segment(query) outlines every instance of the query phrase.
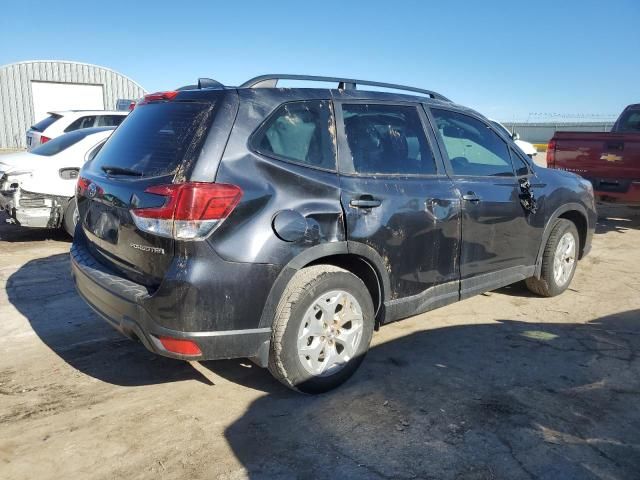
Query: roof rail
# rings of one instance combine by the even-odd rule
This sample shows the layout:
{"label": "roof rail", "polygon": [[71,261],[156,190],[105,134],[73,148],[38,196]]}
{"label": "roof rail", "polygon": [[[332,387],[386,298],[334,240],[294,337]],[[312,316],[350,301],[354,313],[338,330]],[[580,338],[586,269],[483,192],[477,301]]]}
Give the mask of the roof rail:
{"label": "roof rail", "polygon": [[407,86],[380,82],[352,79],[336,77],[331,77],[289,74],[268,74],[253,78],[242,84],[239,88],[275,88],[279,80],[294,80],[309,81],[332,82],[338,83],[338,89],[347,90],[355,90],[358,85],[362,85],[379,87],[418,93],[430,96],[432,98],[449,102],[452,101],[442,95],[434,91]]}

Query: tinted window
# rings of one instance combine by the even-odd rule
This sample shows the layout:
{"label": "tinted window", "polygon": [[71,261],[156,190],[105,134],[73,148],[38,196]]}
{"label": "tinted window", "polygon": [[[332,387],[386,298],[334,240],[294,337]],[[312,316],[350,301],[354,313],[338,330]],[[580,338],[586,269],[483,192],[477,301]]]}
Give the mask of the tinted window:
{"label": "tinted window", "polygon": [[93,127],[95,122],[96,116],[85,116],[79,118],[70,124],[64,131],[69,132],[81,129]]}
{"label": "tinted window", "polygon": [[211,103],[181,102],[160,102],[140,105],[128,115],[128,121],[115,131],[91,164],[91,170],[102,173],[101,167],[116,167],[134,170],[145,176],[157,176],[175,173],[180,165],[187,157],[194,158],[199,151],[207,131],[211,109]]}
{"label": "tinted window", "polygon": [[51,115],[37,123],[32,126],[31,129],[36,130],[34,131],[42,132],[56,121],[62,117],[59,115]]}
{"label": "tinted window", "polygon": [[127,117],[123,115],[98,115],[97,118],[96,126],[100,127],[103,126],[118,126]]}
{"label": "tinted window", "polygon": [[520,176],[524,176],[530,174],[530,168],[528,163],[518,153],[511,149],[511,158],[513,159],[513,163],[516,171],[516,175],[520,177]]}
{"label": "tinted window", "polygon": [[409,106],[370,104],[344,104],[342,108],[345,132],[350,152],[350,159],[344,167],[347,173],[376,174],[435,174],[436,170],[434,158],[428,142],[418,113],[415,107]]}
{"label": "tinted window", "polygon": [[89,134],[95,132],[89,132],[81,130],[62,135],[51,140],[33,149],[30,153],[45,156],[51,156],[59,153],[82,140]]}
{"label": "tinted window", "polygon": [[617,132],[640,132],[640,110],[630,110],[625,112],[619,122]]}
{"label": "tinted window", "polygon": [[335,148],[330,133],[333,129],[333,118],[329,101],[307,101],[287,103],[283,105],[268,119],[266,124],[258,132],[253,141],[254,148],[262,154],[310,166],[328,169],[335,169]]}
{"label": "tinted window", "polygon": [[508,146],[500,137],[481,121],[469,116],[447,110],[431,109],[436,121],[438,131],[444,144],[455,175],[493,176],[513,176],[513,171]]}

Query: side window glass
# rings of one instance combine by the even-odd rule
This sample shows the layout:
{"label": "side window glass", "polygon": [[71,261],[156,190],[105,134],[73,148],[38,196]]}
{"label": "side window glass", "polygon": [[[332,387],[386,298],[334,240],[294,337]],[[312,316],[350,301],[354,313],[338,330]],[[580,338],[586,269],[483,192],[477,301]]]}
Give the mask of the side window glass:
{"label": "side window glass", "polygon": [[481,121],[466,115],[446,110],[432,109],[432,113],[435,119],[439,134],[445,146],[454,174],[459,175],[486,176],[514,176],[508,146],[500,137]]}
{"label": "side window glass", "polygon": [[309,166],[334,170],[335,164],[336,148],[330,132],[334,131],[334,122],[330,102],[318,100],[286,103],[282,105],[278,109],[256,133],[252,141],[253,149],[264,155]]}
{"label": "side window glass", "polygon": [[521,155],[520,155],[512,149],[511,152],[511,156],[513,160],[514,167],[516,171],[516,174],[518,177],[525,176],[531,173],[531,170],[528,163],[523,159]]}
{"label": "side window glass", "polygon": [[96,118],[95,116],[84,116],[86,117],[81,117],[76,120],[67,127],[64,131],[67,132],[73,131],[86,128],[93,127],[95,122]]}
{"label": "side window glass", "polygon": [[411,106],[372,104],[342,104],[342,110],[344,121],[344,129],[349,149],[346,165],[342,166],[346,173],[373,174],[436,174],[435,160],[418,113],[415,107]]}
{"label": "side window glass", "polygon": [[99,127],[106,126],[117,126],[124,120],[125,116],[111,115],[102,115],[97,117],[97,121],[95,126]]}

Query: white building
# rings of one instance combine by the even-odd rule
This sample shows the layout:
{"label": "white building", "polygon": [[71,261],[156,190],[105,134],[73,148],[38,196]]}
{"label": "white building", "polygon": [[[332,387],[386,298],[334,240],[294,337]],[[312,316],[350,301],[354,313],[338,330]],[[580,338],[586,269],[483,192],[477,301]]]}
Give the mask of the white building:
{"label": "white building", "polygon": [[[98,109],[115,110],[118,105],[118,100],[130,100],[137,99],[144,95],[145,91],[141,86],[129,78],[108,68],[82,63],[66,61],[28,61],[0,66],[0,149],[25,148],[25,132],[31,125],[47,116],[47,112],[58,110]],[[119,102],[127,106],[129,102]]]}

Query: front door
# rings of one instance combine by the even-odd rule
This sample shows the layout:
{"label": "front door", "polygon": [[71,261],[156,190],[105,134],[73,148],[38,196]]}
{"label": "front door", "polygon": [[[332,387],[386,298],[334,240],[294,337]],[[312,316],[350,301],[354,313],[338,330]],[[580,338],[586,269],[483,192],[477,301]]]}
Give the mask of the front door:
{"label": "front door", "polygon": [[524,209],[520,201],[521,187],[512,165],[509,146],[487,123],[473,116],[446,109],[432,108],[431,110],[441,145],[446,155],[453,180],[462,198],[462,241],[460,265],[461,275],[461,299],[521,280],[531,275],[537,249],[531,249],[531,241],[536,229],[531,225],[532,213]]}
{"label": "front door", "polygon": [[424,110],[416,104],[395,104],[354,100],[336,103],[336,115],[338,128],[341,201],[345,212],[348,240],[372,247],[381,257],[390,279],[390,287],[387,318],[394,319],[414,314],[458,299],[459,281],[458,265],[460,201],[453,183],[446,175],[442,164],[434,156],[432,146],[435,140],[431,132],[425,130],[427,122]]}

